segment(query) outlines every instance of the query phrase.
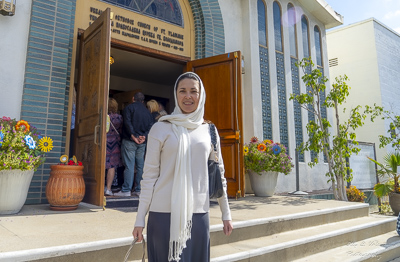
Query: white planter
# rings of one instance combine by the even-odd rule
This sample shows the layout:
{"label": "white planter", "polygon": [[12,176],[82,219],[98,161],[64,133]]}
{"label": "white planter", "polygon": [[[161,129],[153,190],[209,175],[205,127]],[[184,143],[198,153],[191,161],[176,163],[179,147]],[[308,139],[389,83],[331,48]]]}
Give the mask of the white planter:
{"label": "white planter", "polygon": [[26,200],[29,188],[34,172],[34,170],[0,170],[0,215],[10,214],[14,214],[19,212],[24,204]]}
{"label": "white planter", "polygon": [[255,196],[259,196],[263,197],[268,196],[273,196],[277,184],[278,172],[272,172],[270,171],[266,172],[262,172],[262,176],[257,173],[250,171],[249,170],[249,174],[251,186],[254,192]]}

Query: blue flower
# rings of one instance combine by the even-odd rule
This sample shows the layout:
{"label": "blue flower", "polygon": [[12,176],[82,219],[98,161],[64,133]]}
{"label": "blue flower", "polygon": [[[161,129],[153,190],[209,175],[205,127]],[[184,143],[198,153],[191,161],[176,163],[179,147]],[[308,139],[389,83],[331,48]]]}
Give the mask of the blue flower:
{"label": "blue flower", "polygon": [[0,142],[2,142],[4,137],[4,136],[3,132],[0,132]]}
{"label": "blue flower", "polygon": [[281,147],[278,145],[274,145],[272,148],[274,154],[276,155],[280,153],[281,151]]}
{"label": "blue flower", "polygon": [[29,135],[27,135],[25,136],[26,146],[27,144],[30,149],[35,149],[36,145],[35,145],[36,143],[33,138]]}

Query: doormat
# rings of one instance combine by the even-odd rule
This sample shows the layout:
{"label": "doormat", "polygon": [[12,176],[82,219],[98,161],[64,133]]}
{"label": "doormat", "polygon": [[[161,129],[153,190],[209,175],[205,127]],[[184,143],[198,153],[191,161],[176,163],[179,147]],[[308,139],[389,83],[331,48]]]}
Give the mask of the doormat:
{"label": "doormat", "polygon": [[133,199],[131,200],[110,201],[107,201],[106,206],[106,208],[127,208],[138,207],[139,201],[138,199]]}

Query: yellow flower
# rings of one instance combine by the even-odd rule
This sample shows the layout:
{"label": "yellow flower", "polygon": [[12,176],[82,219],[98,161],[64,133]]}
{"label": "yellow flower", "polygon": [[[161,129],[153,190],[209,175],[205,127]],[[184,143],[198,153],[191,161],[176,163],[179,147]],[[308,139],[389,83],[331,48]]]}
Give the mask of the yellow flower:
{"label": "yellow flower", "polygon": [[244,155],[247,155],[249,151],[249,148],[246,146],[244,146]]}
{"label": "yellow flower", "polygon": [[23,120],[19,120],[21,121],[18,121],[15,127],[15,128],[17,131],[21,129],[25,132],[30,131],[30,126],[27,121]]}
{"label": "yellow flower", "polygon": [[65,163],[68,161],[68,156],[66,155],[62,155],[60,158],[60,162]]}
{"label": "yellow flower", "polygon": [[262,142],[265,144],[273,144],[273,141],[269,139],[267,139]]}
{"label": "yellow flower", "polygon": [[47,137],[42,137],[39,141],[39,148],[44,152],[48,152],[52,150],[53,146],[53,142],[51,138]]}
{"label": "yellow flower", "polygon": [[266,148],[266,145],[261,143],[261,145],[260,143],[257,147],[258,150],[262,152],[266,150],[267,146]]}
{"label": "yellow flower", "polygon": [[76,156],[75,155],[72,157],[72,161],[73,160],[75,164],[79,164],[78,163]]}

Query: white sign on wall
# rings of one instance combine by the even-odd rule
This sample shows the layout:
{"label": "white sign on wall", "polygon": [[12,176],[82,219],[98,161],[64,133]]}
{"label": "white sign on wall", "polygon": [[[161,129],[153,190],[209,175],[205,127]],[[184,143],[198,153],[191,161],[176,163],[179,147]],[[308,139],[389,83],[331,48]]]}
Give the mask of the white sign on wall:
{"label": "white sign on wall", "polygon": [[356,155],[357,154],[352,154],[349,159],[349,165],[352,170],[353,178],[350,184],[355,186],[359,189],[372,189],[377,182],[375,164],[366,157],[369,157],[376,160],[375,151],[375,145],[372,143],[366,143],[360,142],[356,147],[360,148],[360,152]]}

